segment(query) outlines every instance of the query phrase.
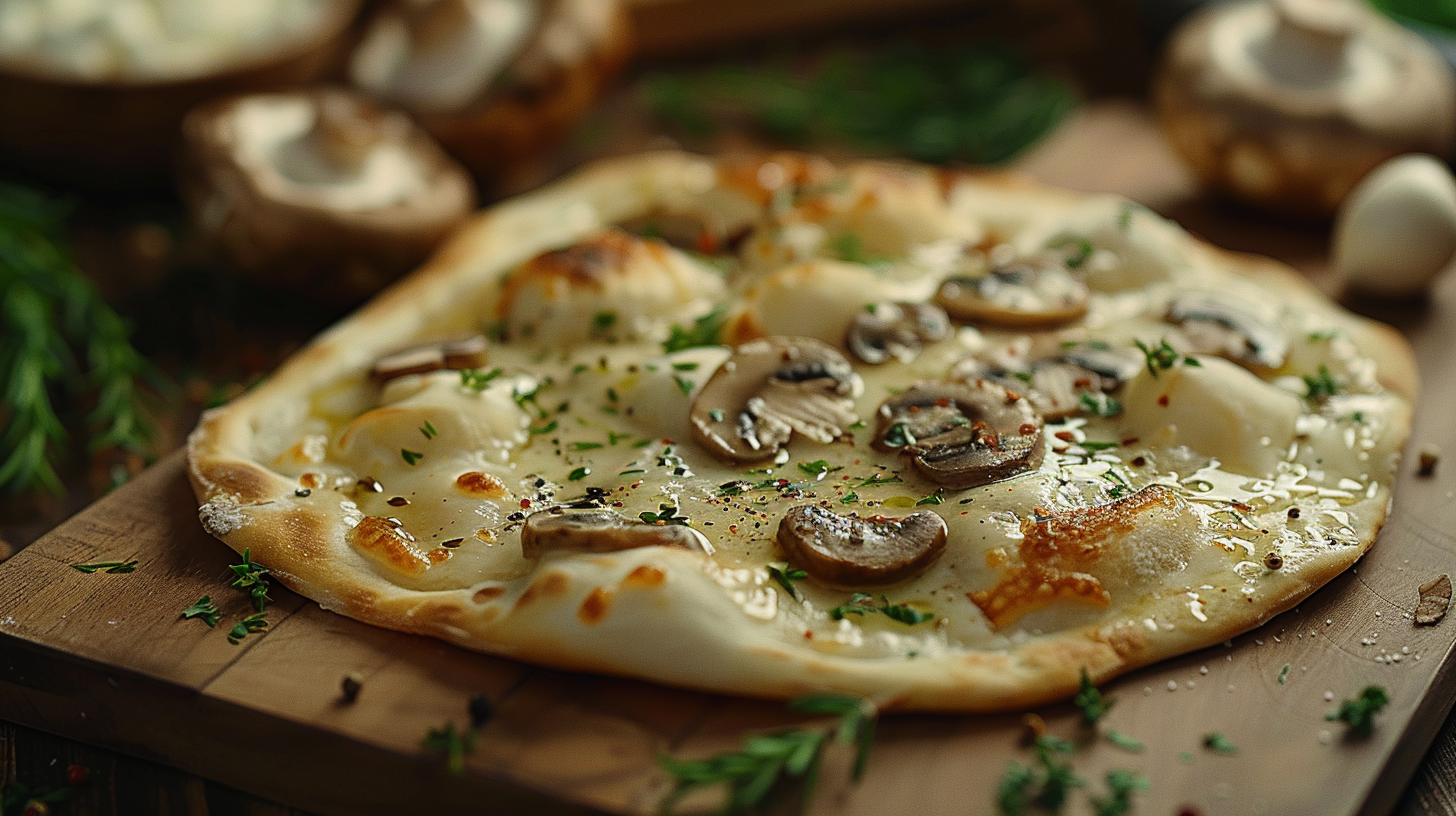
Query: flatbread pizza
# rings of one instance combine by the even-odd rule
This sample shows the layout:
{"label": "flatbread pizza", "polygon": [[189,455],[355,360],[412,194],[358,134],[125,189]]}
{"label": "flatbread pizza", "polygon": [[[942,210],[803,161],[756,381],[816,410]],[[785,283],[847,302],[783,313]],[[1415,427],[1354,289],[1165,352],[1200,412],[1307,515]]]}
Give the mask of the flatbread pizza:
{"label": "flatbread pizza", "polygon": [[1396,332],[1339,309],[1285,266],[1212,248],[1152,212],[1122,199],[1054,190],[1008,174],[947,171],[890,162],[833,163],[795,153],[723,160],[666,152],[599,163],[547,188],[483,211],[416,273],[314,341],[257,388],[207,415],[189,441],[190,472],[205,529],[326,608],[363,621],[525,661],[741,695],[787,698],[815,691],[854,692],[893,710],[994,711],[1030,706],[1073,694],[1084,670],[1095,681],[1227,639],[1290,607],[1359,559],[1383,523],[1417,385],[1412,356]]}

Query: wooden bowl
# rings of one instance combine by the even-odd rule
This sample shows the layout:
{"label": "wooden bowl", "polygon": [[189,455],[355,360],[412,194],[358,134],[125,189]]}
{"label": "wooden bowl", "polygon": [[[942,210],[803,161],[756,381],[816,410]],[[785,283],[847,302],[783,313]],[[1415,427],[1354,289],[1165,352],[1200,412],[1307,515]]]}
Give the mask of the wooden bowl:
{"label": "wooden bowl", "polygon": [[175,80],[147,81],[102,80],[95,81],[55,76],[35,67],[16,64],[0,65],[0,142],[0,162],[9,171],[47,181],[94,189],[130,189],[170,185],[174,153],[181,140],[180,124],[188,109],[217,96],[300,85],[315,81],[334,68],[353,37],[351,27],[361,0],[336,0],[325,19],[311,35],[278,52],[223,66],[211,74]]}

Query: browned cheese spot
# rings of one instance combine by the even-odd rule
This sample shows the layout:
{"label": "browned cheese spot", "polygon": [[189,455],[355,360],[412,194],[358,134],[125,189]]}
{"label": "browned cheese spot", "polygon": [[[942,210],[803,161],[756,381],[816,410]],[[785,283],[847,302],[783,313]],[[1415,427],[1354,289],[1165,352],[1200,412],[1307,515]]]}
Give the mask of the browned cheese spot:
{"label": "browned cheese spot", "polygon": [[377,516],[365,516],[350,533],[351,543],[357,549],[372,557],[375,561],[402,573],[416,575],[423,572],[436,562],[435,557],[422,554],[411,545],[412,537],[398,525],[397,521]]}
{"label": "browned cheese spot", "polygon": [[584,599],[578,610],[578,618],[585,624],[594,625],[600,622],[607,612],[614,596],[612,591],[604,587],[597,587]]}
{"label": "browned cheese spot", "polygon": [[1157,506],[1172,508],[1178,500],[1176,494],[1162,485],[1152,485],[1130,496],[1108,504],[1042,515],[1021,521],[1022,539],[1019,544],[1020,565],[1010,569],[995,586],[988,590],[968,593],[967,597],[978,606],[994,628],[1000,628],[1031,612],[1044,608],[1059,600],[1073,600],[1105,608],[1110,602],[1110,595],[1100,581],[1088,571],[1102,556],[1104,542],[1111,537],[1128,533],[1135,528],[1140,514]]}
{"label": "browned cheese spot", "polygon": [[299,480],[300,486],[311,489],[315,489],[321,486],[322,482],[322,476],[317,473],[309,472],[303,474]]}
{"label": "browned cheese spot", "polygon": [[1443,619],[1449,608],[1452,595],[1452,584],[1447,574],[1443,574],[1419,587],[1419,600],[1414,619],[1416,625],[1434,625]]}
{"label": "browned cheese spot", "polygon": [[569,581],[566,575],[559,572],[549,572],[542,575],[532,582],[516,601],[515,608],[518,610],[530,604],[538,598],[546,598],[563,594],[568,588]]}
{"label": "browned cheese spot", "polygon": [[505,492],[505,483],[496,476],[477,471],[470,471],[460,475],[455,482],[456,488],[467,495],[486,498],[501,498]]}
{"label": "browned cheese spot", "polygon": [[623,586],[627,588],[648,588],[661,585],[666,579],[666,572],[657,566],[643,564],[633,569],[623,580]]}

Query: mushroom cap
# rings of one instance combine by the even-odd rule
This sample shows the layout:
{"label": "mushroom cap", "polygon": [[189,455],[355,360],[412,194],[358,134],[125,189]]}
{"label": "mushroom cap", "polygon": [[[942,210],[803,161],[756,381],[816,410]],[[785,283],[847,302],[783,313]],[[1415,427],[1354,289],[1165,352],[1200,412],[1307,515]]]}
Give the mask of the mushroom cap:
{"label": "mushroom cap", "polygon": [[834,348],[814,338],[773,336],[740,345],[702,387],[692,405],[689,418],[694,438],[712,453],[729,461],[748,462],[771,458],[796,432],[824,444],[838,439],[857,419],[852,398],[862,385],[849,362]]}
{"label": "mushroom cap", "polygon": [[888,399],[878,408],[876,436],[873,445],[880,450],[899,450],[910,457],[918,472],[926,479],[944,487],[961,490],[1007,479],[1038,467],[1044,456],[1043,419],[1032,407],[1029,400],[987,379],[967,382],[924,382]]}
{"label": "mushroom cap", "polygon": [[1187,292],[1174,298],[1168,307],[1167,320],[1182,327],[1184,334],[1194,351],[1222,356],[1253,370],[1267,373],[1280,368],[1289,354],[1290,340],[1275,318],[1261,314],[1258,305],[1210,292]]}
{"label": "mushroom cap", "polygon": [[[480,180],[524,187],[534,169],[533,162],[569,135],[575,124],[585,115],[630,57],[632,39],[628,15],[618,0],[529,0],[529,4],[541,8],[529,37],[514,46],[514,56],[460,105],[419,104],[364,78],[357,63],[351,72],[354,84],[410,111],[415,120]],[[397,12],[384,5],[373,23]],[[478,2],[444,1],[444,5],[483,5]],[[413,39],[426,43],[431,38],[414,33]]]}
{"label": "mushroom cap", "polygon": [[803,505],[790,509],[779,522],[776,539],[791,561],[801,567],[814,579],[828,585],[852,588],[893,583],[911,578],[921,573],[942,554],[949,531],[945,522],[937,513],[924,510],[902,518],[878,516],[861,518],[856,514],[841,515],[816,505]]}
{"label": "mushroom cap", "polygon": [[917,356],[925,343],[942,340],[950,336],[952,329],[946,312],[938,305],[926,303],[882,302],[873,304],[873,309],[856,315],[846,334],[845,345],[856,357],[869,364],[878,365],[894,358],[902,362],[909,362]]}
{"label": "mushroom cap", "polygon": [[0,56],[0,111],[26,111],[24,116],[0,115],[0,163],[22,173],[89,189],[122,189],[166,186],[170,181],[180,140],[180,124],[188,111],[200,103],[222,95],[278,89],[315,82],[325,75],[350,40],[349,25],[358,10],[360,0],[327,0],[315,25],[298,31],[297,35],[269,42],[269,47],[234,55],[222,55],[216,64],[191,66],[191,70],[143,76],[121,72],[103,76],[86,76],[57,70],[23,53]]}
{"label": "mushroom cap", "polygon": [[983,276],[971,278],[956,277],[946,280],[937,291],[936,302],[953,318],[973,323],[1014,329],[1046,329],[1074,321],[1085,315],[1090,294],[1086,283],[1063,263],[1048,255],[998,266]]}
{"label": "mushroom cap", "polygon": [[613,510],[603,508],[560,512],[552,510],[536,512],[527,517],[521,529],[522,554],[527,558],[535,558],[552,551],[597,553],[614,552],[650,546],[669,546],[707,553],[713,553],[713,547],[703,535],[693,528],[682,525],[655,525],[627,518]]}
{"label": "mushroom cap", "polygon": [[318,299],[336,302],[356,302],[422,261],[442,238],[475,207],[474,188],[467,173],[403,115],[382,110],[363,96],[335,89],[278,94],[257,94],[217,100],[190,113],[184,124],[185,153],[181,192],[203,234],[210,237],[242,272]]}
{"label": "mushroom cap", "polygon": [[1241,200],[1285,215],[1327,218],[1359,179],[1383,160],[1405,152],[1426,152],[1448,157],[1456,143],[1456,79],[1437,51],[1422,39],[1353,0],[1279,0],[1214,4],[1194,16],[1174,35],[1154,84],[1155,98],[1165,132],[1174,146],[1205,184]]}

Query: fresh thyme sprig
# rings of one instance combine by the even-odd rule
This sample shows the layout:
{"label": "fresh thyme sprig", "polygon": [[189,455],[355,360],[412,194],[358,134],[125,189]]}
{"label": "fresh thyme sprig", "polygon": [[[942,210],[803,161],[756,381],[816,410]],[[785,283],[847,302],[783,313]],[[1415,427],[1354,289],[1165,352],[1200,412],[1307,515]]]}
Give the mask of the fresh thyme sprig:
{"label": "fresh thyme sprig", "polygon": [[270,570],[251,561],[250,550],[246,547],[243,556],[243,563],[228,566],[235,576],[228,586],[248,591],[258,613],[265,612],[267,602],[272,599],[267,595],[269,584],[266,577]]}
{"label": "fresh thyme sprig", "polygon": [[95,399],[94,407],[82,418],[92,452],[115,448],[148,457],[155,433],[143,410],[139,380],[164,385],[158,371],[129,343],[129,328],[74,265],[64,247],[63,222],[68,206],[29,189],[0,183],[0,329],[0,382],[4,382],[0,449],[6,452],[0,466],[0,492],[14,494],[42,489],[58,494],[65,491],[54,466],[67,444],[67,428],[54,401],[57,396]]}
{"label": "fresh thyme sprig", "polygon": [[[775,789],[786,779],[800,779],[802,805],[806,807],[811,798],[823,750],[831,738],[831,731],[806,728],[747,738],[741,750],[702,760],[680,761],[667,756],[660,757],[660,765],[675,778],[674,788],[663,803],[662,811],[667,814],[680,798],[692,789],[726,784],[729,794],[721,812],[725,814],[739,814],[762,807]],[[873,704],[861,698],[834,694],[819,694],[796,699],[788,704],[789,708],[803,713],[836,716],[840,718],[832,733],[833,740],[840,745],[855,745],[857,750],[850,777],[856,782],[862,777],[873,741],[877,712]]]}
{"label": "fresh thyme sprig", "polygon": [[1372,685],[1365,687],[1357,698],[1344,700],[1337,711],[1327,714],[1325,719],[1329,721],[1342,721],[1346,723],[1349,734],[1358,737],[1368,737],[1373,731],[1374,715],[1389,703],[1388,694],[1382,686]]}
{"label": "fresh thyme sprig", "polygon": [[204,595],[196,602],[181,613],[181,617],[185,619],[199,618],[210,627],[215,627],[221,616],[221,612],[217,605],[211,601],[210,596]]}

